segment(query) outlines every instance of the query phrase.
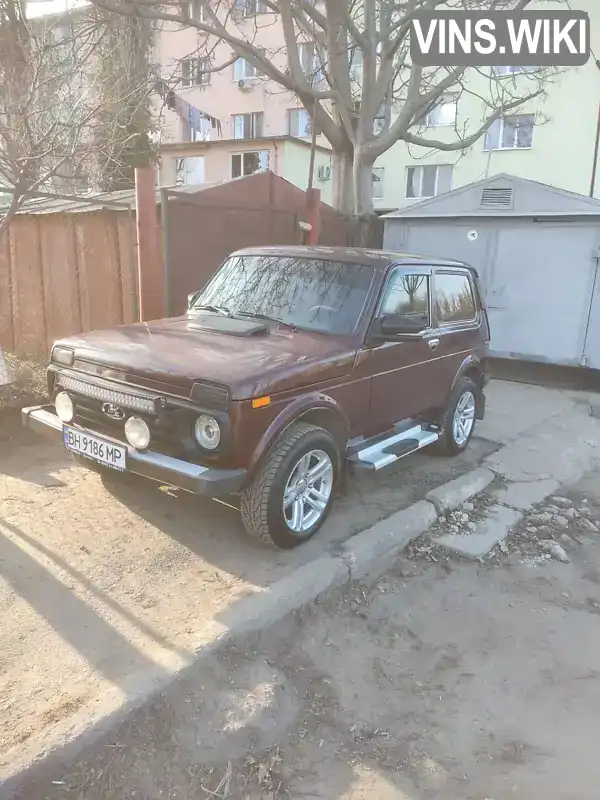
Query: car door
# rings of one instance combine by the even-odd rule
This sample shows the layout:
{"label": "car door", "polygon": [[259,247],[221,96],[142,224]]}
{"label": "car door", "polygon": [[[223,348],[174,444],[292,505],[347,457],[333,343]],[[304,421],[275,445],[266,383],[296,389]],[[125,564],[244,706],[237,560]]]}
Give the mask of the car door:
{"label": "car door", "polygon": [[374,316],[374,321],[387,314],[398,314],[422,318],[427,326],[423,332],[389,341],[373,341],[367,345],[369,349],[367,364],[371,374],[370,417],[368,428],[371,433],[386,430],[395,423],[422,413],[429,407],[435,407],[441,398],[440,382],[437,375],[437,348],[440,340],[432,326],[431,289],[432,270],[427,268],[414,268],[398,267],[391,271]]}
{"label": "car door", "polygon": [[436,327],[436,336],[440,339],[436,354],[439,360],[438,371],[440,381],[447,396],[457,373],[464,360],[481,344],[481,338],[478,334],[482,321],[473,279],[468,270],[446,269],[442,267],[435,269],[433,277],[433,322]]}

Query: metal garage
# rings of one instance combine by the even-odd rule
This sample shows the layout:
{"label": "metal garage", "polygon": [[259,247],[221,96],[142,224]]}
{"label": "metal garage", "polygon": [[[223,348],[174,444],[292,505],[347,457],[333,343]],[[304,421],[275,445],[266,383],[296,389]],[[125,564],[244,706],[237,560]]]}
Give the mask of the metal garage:
{"label": "metal garage", "polygon": [[501,174],[385,215],[384,248],[455,258],[473,265],[479,270],[484,287],[492,331],[491,354],[497,357],[523,359],[561,365],[576,365],[600,369],[600,281],[598,265],[600,254],[600,201],[506,174]]}

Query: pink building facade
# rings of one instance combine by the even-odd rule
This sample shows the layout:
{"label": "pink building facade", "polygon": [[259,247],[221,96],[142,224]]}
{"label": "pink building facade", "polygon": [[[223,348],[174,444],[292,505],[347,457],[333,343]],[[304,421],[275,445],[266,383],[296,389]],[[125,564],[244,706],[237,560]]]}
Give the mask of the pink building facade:
{"label": "pink building facade", "polygon": [[[229,63],[236,57],[230,45],[220,41],[212,50],[210,38],[194,29],[165,23],[157,39],[156,59],[160,64],[162,75],[174,90],[177,97],[159,107],[163,143],[200,140],[231,139],[250,139],[288,135],[309,140],[311,136],[309,117],[294,94],[283,90],[278,84],[257,74],[251,65],[240,58],[216,72],[206,73],[201,70]],[[284,71],[287,64],[280,19],[272,13],[261,13],[227,24],[236,25],[241,36],[256,46],[264,48],[270,60]],[[200,125],[191,130],[186,118],[185,103],[206,115]],[[318,136],[319,145],[329,146],[324,137]],[[211,49],[210,64],[206,59],[206,52]]]}

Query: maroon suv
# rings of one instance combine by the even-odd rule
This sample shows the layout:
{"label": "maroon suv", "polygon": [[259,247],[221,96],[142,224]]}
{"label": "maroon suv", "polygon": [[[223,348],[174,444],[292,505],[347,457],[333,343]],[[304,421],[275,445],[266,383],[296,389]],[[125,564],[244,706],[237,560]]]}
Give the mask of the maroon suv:
{"label": "maroon suv", "polygon": [[378,251],[319,247],[264,247],[234,252],[205,287],[190,297],[187,315],[61,339],[53,347],[47,382],[54,405],[23,409],[24,424],[65,444],[79,462],[93,469],[127,471],[208,496],[240,494],[242,519],[249,533],[282,548],[291,548],[309,539],[324,523],[344,469],[377,471],[430,444],[449,454],[461,452],[469,443],[476,421],[484,415],[485,360],[490,334],[476,270],[464,264],[449,260]]}

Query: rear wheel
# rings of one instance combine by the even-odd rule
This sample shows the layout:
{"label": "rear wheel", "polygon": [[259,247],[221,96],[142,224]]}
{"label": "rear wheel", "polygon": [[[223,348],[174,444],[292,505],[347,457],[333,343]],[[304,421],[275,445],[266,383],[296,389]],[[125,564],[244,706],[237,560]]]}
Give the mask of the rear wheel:
{"label": "rear wheel", "polygon": [[436,447],[437,452],[446,455],[455,455],[465,450],[471,439],[474,431],[477,413],[477,406],[479,395],[479,390],[472,378],[463,378],[454,389],[449,403],[441,422],[441,435]]}
{"label": "rear wheel", "polygon": [[325,429],[305,423],[296,423],[289,428],[275,444],[270,454],[250,487],[243,492],[241,498],[241,516],[247,531],[253,536],[282,549],[291,549],[310,539],[321,527],[331,509],[339,472],[339,453],[333,437]]}

